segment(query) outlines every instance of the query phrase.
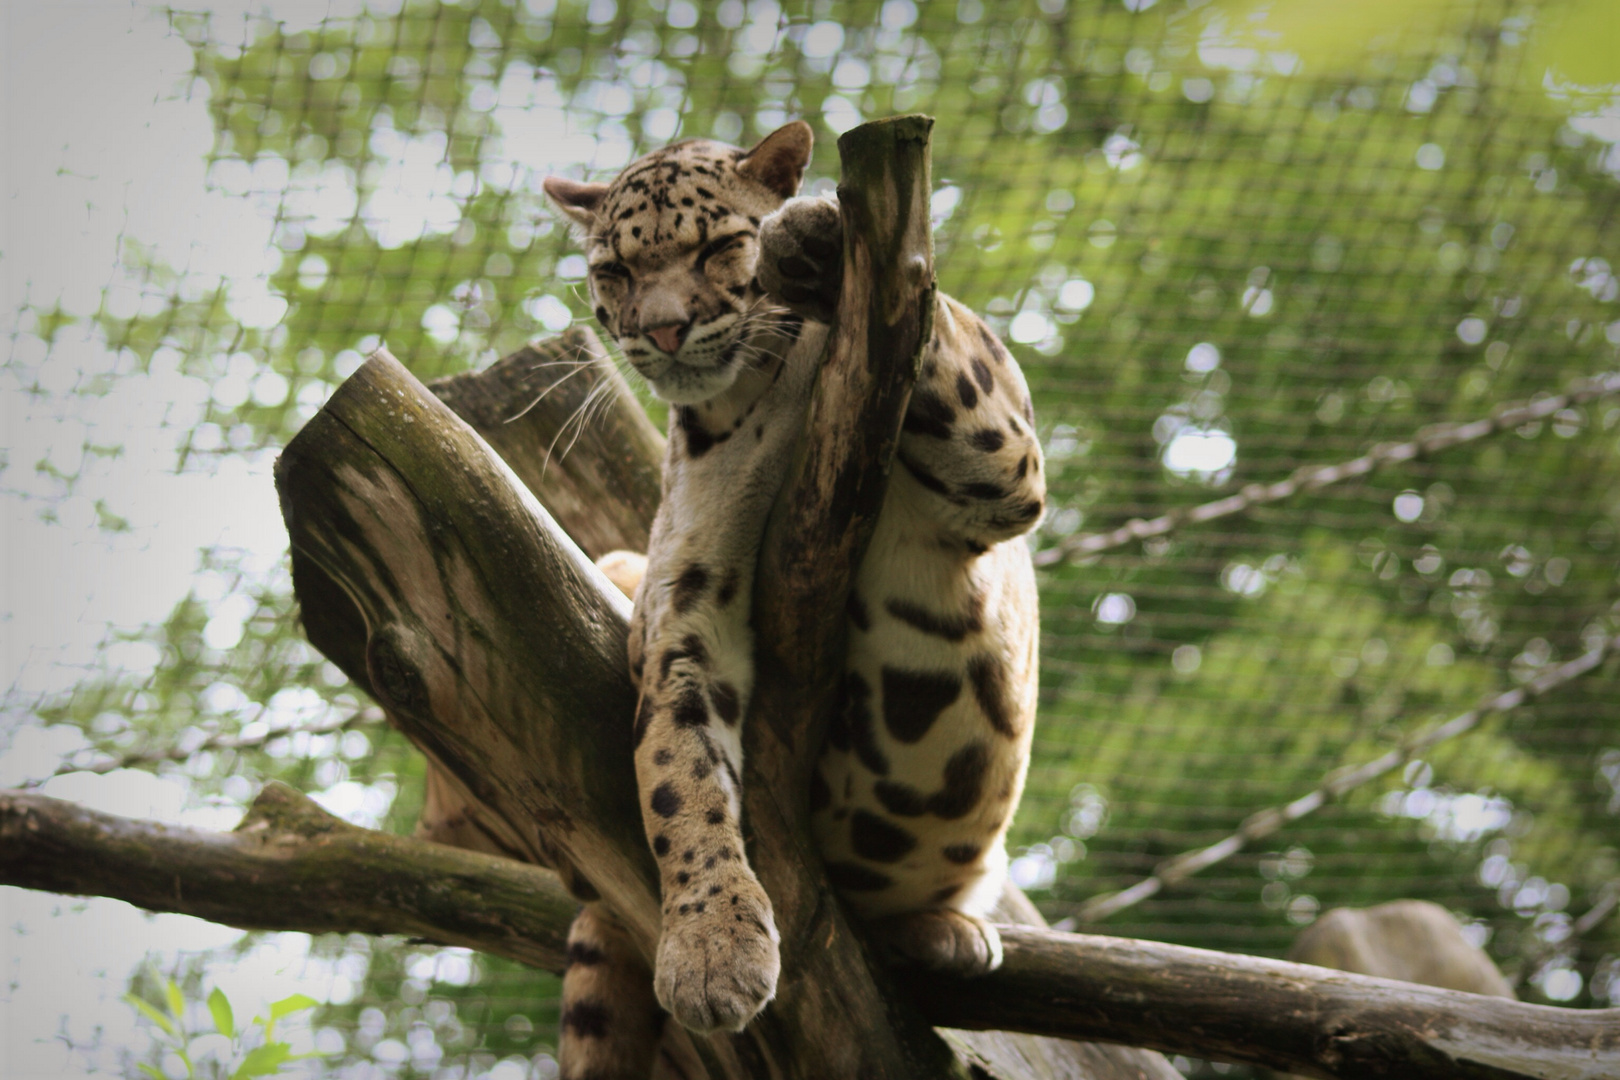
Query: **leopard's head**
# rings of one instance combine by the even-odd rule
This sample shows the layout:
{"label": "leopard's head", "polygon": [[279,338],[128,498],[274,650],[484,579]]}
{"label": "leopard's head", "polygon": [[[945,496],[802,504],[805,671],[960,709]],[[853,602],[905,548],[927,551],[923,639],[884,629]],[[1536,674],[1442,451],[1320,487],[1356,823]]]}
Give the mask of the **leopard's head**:
{"label": "leopard's head", "polygon": [[543,189],[559,210],[584,227],[589,287],[596,317],[659,397],[676,404],[705,402],[728,388],[755,352],[756,339],[772,331],[775,314],[755,276],[760,221],[797,193],[814,142],[810,126],[794,120],[747,151],[706,139],[684,140],[632,162],[612,183],[581,183],[550,176]]}

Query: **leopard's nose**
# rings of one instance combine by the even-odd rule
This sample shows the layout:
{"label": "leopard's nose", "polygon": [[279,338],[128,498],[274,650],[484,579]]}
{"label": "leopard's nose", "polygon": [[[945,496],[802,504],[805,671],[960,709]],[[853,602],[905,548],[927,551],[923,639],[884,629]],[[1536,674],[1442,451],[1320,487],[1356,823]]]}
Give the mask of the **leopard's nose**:
{"label": "leopard's nose", "polygon": [[688,322],[668,324],[646,330],[647,335],[660,350],[672,356],[677,352],[689,329],[691,324]]}

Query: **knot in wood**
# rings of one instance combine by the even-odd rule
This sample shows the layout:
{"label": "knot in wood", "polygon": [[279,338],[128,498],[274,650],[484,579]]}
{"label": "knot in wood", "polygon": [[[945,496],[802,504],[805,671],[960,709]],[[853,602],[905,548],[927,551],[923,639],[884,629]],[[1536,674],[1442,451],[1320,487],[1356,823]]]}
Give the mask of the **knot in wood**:
{"label": "knot in wood", "polygon": [[414,717],[420,716],[428,708],[429,698],[423,674],[407,655],[397,634],[386,627],[372,636],[367,644],[366,661],[371,684],[387,708],[394,712]]}

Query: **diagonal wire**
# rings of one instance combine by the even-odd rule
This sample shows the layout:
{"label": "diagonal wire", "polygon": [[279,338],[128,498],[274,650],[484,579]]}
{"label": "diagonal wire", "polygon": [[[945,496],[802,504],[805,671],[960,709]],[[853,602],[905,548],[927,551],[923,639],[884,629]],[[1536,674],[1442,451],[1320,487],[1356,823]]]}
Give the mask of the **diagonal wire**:
{"label": "diagonal wire", "polygon": [[1051,566],[1071,557],[1082,557],[1121,547],[1131,542],[1167,534],[1184,526],[1205,523],[1372,473],[1382,466],[1405,462],[1546,418],[1570,406],[1620,392],[1620,372],[1611,372],[1577,382],[1568,392],[1500,406],[1488,416],[1471,422],[1435,425],[1408,442],[1379,444],[1360,457],[1332,465],[1300,467],[1284,480],[1269,484],[1251,483],[1232,496],[1167,513],[1150,520],[1134,519],[1108,532],[1079,534],[1033,555],[1036,566]]}
{"label": "diagonal wire", "polygon": [[[51,776],[80,772],[104,774],[123,768],[169,761],[183,761],[202,751],[257,749],[275,738],[302,733],[313,735],[334,734],[383,720],[382,711],[369,706],[350,715],[306,726],[273,728],[250,736],[220,733],[193,744],[181,742],[166,746],[109,756],[86,764],[65,761]],[[31,783],[22,786],[35,786]]]}
{"label": "diagonal wire", "polygon": [[1178,883],[1233,856],[1254,841],[1265,838],[1344,795],[1401,766],[1437,744],[1474,729],[1485,717],[1515,708],[1598,667],[1602,661],[1620,647],[1620,638],[1615,636],[1577,658],[1549,670],[1527,684],[1483,700],[1476,707],[1402,743],[1399,747],[1363,764],[1334,771],[1316,789],[1280,807],[1270,807],[1251,814],[1232,834],[1209,846],[1185,852],[1160,863],[1150,876],[1124,889],[1089,899],[1071,917],[1071,926],[1100,921],[1137,904]]}

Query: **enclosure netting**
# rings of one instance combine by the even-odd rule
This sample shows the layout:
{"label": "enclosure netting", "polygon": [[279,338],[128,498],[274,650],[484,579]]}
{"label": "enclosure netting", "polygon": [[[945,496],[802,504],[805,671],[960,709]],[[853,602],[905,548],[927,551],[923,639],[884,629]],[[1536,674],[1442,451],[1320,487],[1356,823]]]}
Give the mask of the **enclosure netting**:
{"label": "enclosure netting", "polygon": [[[145,263],[133,244],[94,324],[144,366],[158,353],[217,386],[232,379],[253,390],[217,398],[193,454],[228,454],[285,443],[366,350],[383,341],[422,379],[480,366],[588,314],[578,245],[541,198],[545,174],[606,180],[635,155],[686,135],[749,143],[793,116],[811,120],[819,138],[807,189],[829,190],[837,179],[836,132],[896,112],[932,114],[938,280],[1006,337],[1030,381],[1049,466],[1050,509],[1031,542],[1042,565],[1043,673],[1034,764],[1012,839],[1015,875],[1050,917],[1106,932],[1275,956],[1323,909],[1418,896],[1455,911],[1530,999],[1589,1006],[1620,1000],[1620,919],[1605,918],[1620,872],[1620,662],[1595,656],[1620,629],[1616,549],[1620,496],[1620,371],[1620,153],[1613,118],[1548,70],[1541,43],[1560,8],[1498,1],[1366,5],[1370,16],[1278,35],[1245,4],[1100,0],[691,3],[687,0],[489,1],[384,7],[291,30],[268,18],[173,12],[216,124],[210,182],[275,215],[279,263],[255,321],[225,291],[188,292],[184,268]],[[298,723],[331,724],[361,706],[300,642],[284,570],[254,585],[260,607],[234,649],[208,645],[204,602],[192,598],[153,636],[167,659],[152,677],[95,679],[35,710],[116,754],[195,732],[233,734],[287,687],[315,685],[324,701]],[[434,976],[436,949],[327,938],[316,952],[356,957],[353,1001],[324,1008],[352,1067],[392,1039],[390,1076],[524,1060],[543,1075],[554,1034],[554,981],[482,959],[447,981]],[[420,762],[368,715],[358,755],[335,734],[251,739],[190,770],[204,788],[278,775],[311,790],[346,781],[397,794],[386,824],[408,829],[420,796]],[[1245,843],[1102,917],[1084,902],[1141,883],[1169,858],[1226,840],[1257,811],[1282,807],[1384,757],[1278,828],[1255,821]],[[1545,690],[1396,755],[1442,723],[1518,686]],[[1103,538],[1111,529],[1233,496],[1232,513]],[[1390,459],[1277,491],[1254,488],[1371,453]],[[21,325],[51,343],[76,321],[35,307]],[[242,691],[233,708],[214,708],[220,682]],[[134,725],[92,724],[111,709]]]}

